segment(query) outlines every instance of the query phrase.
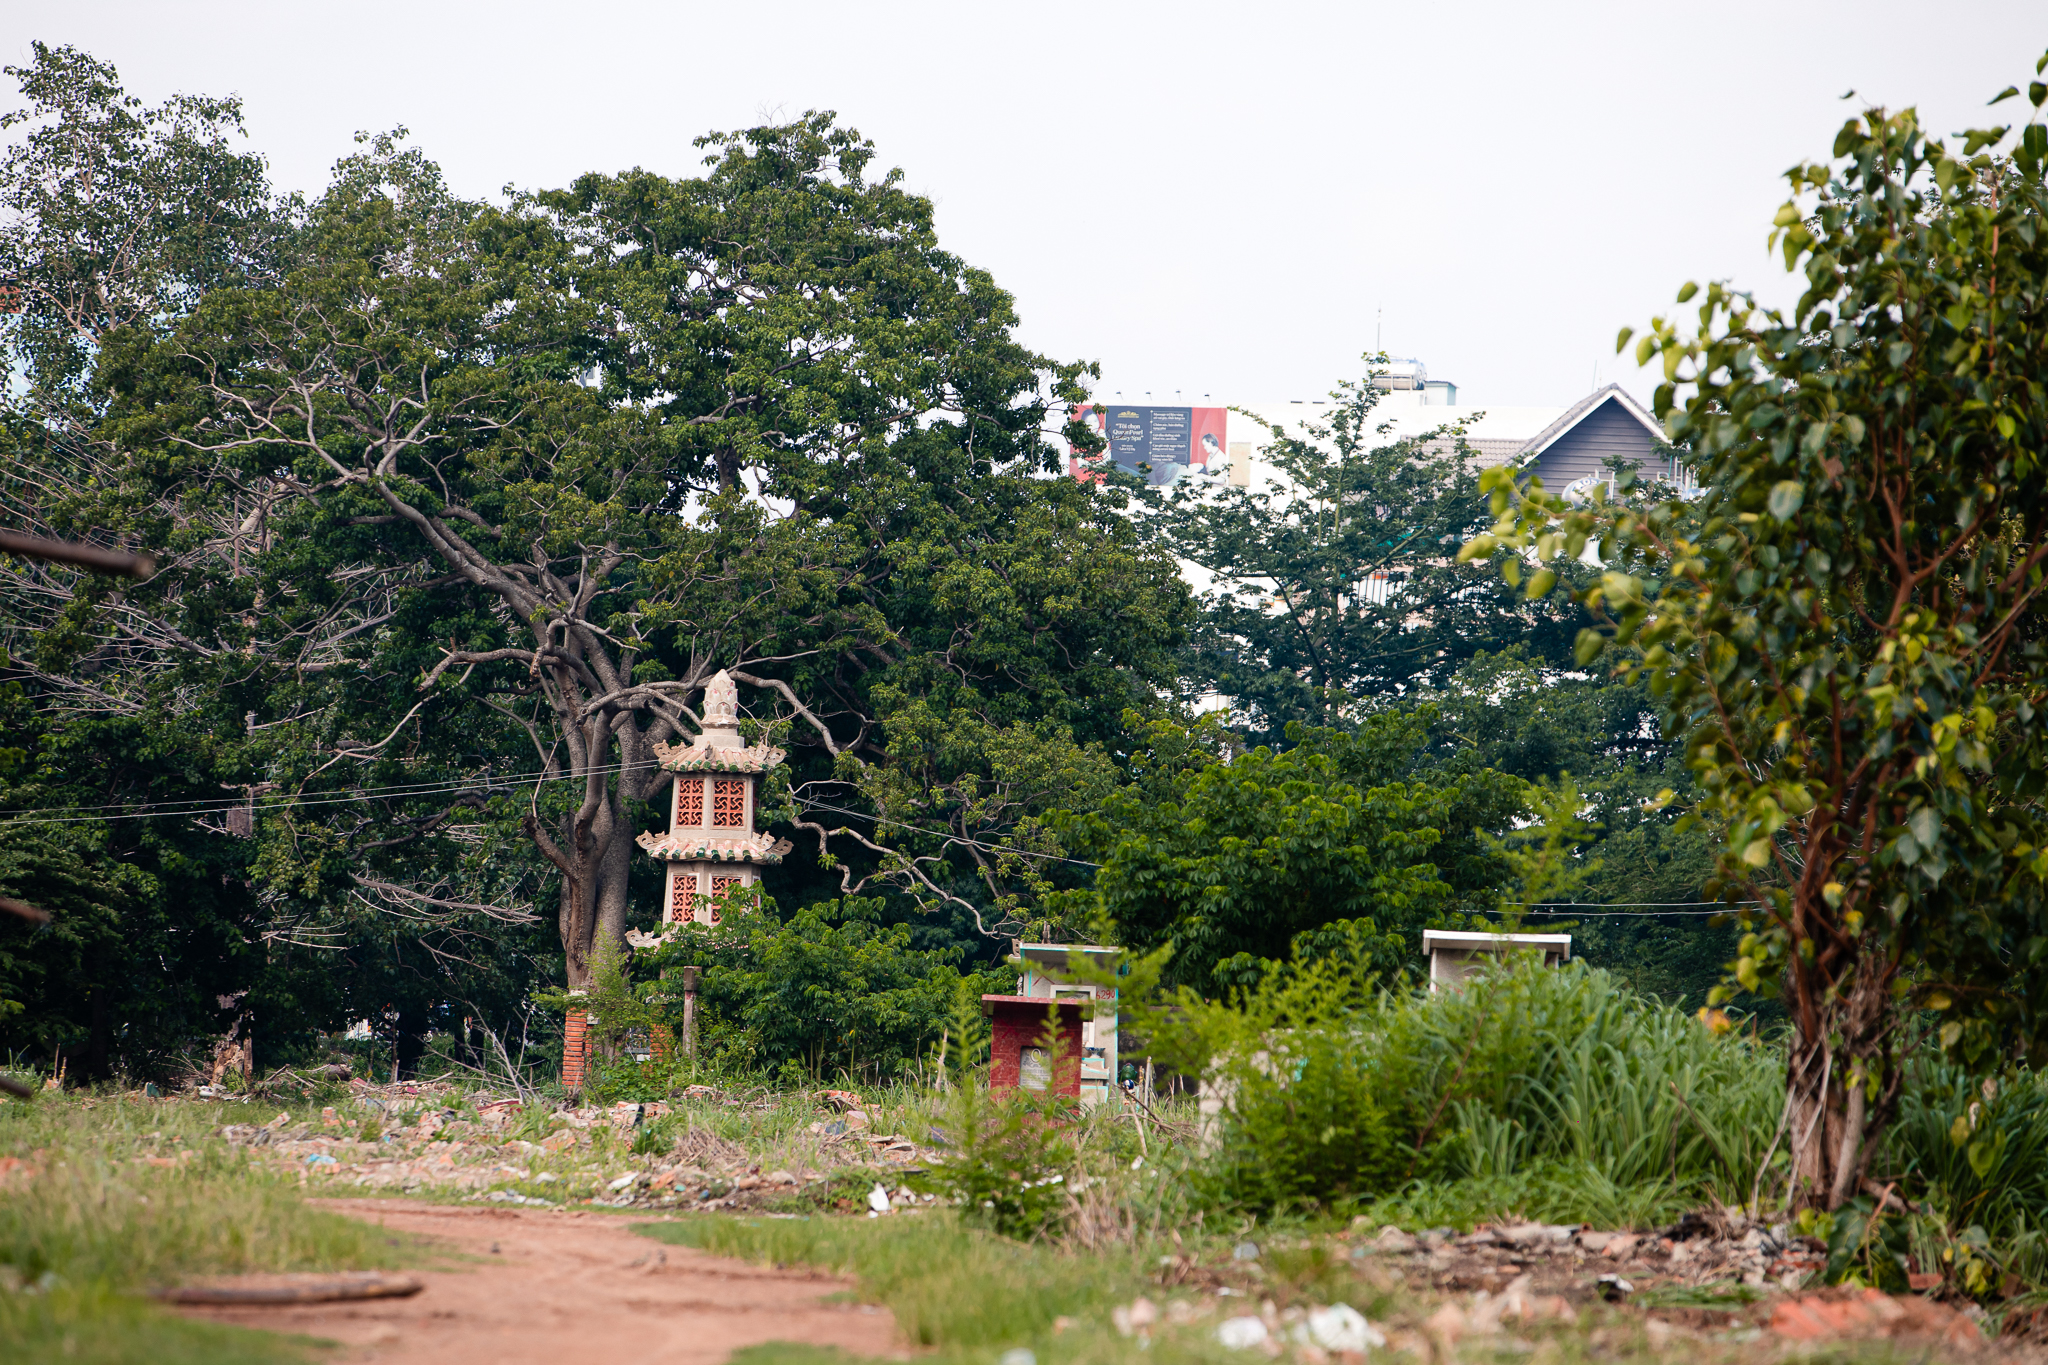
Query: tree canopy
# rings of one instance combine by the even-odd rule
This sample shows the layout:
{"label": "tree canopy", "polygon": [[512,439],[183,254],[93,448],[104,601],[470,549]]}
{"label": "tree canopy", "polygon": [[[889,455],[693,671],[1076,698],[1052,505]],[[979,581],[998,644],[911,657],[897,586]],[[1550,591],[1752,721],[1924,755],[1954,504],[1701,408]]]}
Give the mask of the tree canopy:
{"label": "tree canopy", "polygon": [[[1738,988],[1780,996],[1795,1027],[1788,1126],[1800,1198],[1834,1207],[1856,1191],[1904,1081],[1900,1057],[1922,1010],[1934,1015],[1939,1043],[1972,1058],[2040,1059],[2048,1034],[2040,1008],[2048,951],[2040,793],[2048,763],[2037,714],[2048,699],[2048,652],[2037,603],[2048,574],[2048,500],[2037,464],[2048,439],[2042,294],[2048,282],[2048,130],[2039,122],[1967,132],[1958,145],[1926,136],[1914,111],[1869,110],[1841,128],[1831,162],[1795,166],[1772,239],[1806,287],[1791,309],[1771,310],[1723,284],[1684,287],[1679,302],[1699,298],[1696,332],[1659,318],[1637,350],[1664,365],[1656,409],[1698,466],[1701,501],[1574,509],[1543,490],[1490,481],[1497,526],[1464,547],[1475,558],[1507,546],[1549,558],[1597,541],[1608,570],[1580,596],[1609,622],[1584,634],[1579,656],[1589,663],[1609,641],[1641,651],[1624,663],[1667,707],[1697,785],[1696,811],[1724,831],[1719,891],[1751,927],[1734,970]],[[2035,81],[2028,95],[2038,111],[2048,88]]]}

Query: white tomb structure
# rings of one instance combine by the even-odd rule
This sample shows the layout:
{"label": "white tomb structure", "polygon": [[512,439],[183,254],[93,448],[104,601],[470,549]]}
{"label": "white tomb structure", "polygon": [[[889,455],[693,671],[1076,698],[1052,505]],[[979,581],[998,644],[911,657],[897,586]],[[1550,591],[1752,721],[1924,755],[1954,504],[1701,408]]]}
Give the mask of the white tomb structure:
{"label": "white tomb structure", "polygon": [[1571,959],[1571,935],[1424,930],[1423,949],[1429,963],[1430,990],[1434,991],[1445,985],[1456,986],[1486,961],[1498,961],[1511,954],[1540,952],[1542,965],[1553,968]]}

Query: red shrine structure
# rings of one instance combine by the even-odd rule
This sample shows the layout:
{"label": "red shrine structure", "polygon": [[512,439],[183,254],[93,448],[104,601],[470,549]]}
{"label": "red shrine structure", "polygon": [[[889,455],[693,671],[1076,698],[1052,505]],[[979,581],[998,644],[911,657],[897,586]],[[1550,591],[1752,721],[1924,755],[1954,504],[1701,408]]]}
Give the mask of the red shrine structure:
{"label": "red shrine structure", "polygon": [[[761,780],[786,757],[784,751],[765,745],[747,746],[738,730],[737,685],[722,669],[705,688],[701,732],[687,745],[653,745],[660,766],[674,773],[670,829],[665,833],[642,832],[636,840],[642,849],[666,865],[660,930],[656,934],[627,933],[633,947],[655,947],[680,923],[721,924],[728,890],[757,883],[761,867],[778,864],[793,845],[754,828]],[[588,1013],[571,1009],[565,1022],[562,1084],[580,1090],[588,1074],[590,1051]],[[666,1052],[666,1037],[650,1040],[655,1052]]]}

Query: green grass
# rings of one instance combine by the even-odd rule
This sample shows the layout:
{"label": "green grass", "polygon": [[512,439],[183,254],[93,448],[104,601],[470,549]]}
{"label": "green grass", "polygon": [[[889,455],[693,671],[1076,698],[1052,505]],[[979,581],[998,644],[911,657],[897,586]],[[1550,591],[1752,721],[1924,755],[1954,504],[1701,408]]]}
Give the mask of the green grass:
{"label": "green grass", "polygon": [[[1184,1327],[1157,1326],[1149,1346],[1114,1333],[1108,1311],[1142,1292],[1159,1305],[1200,1295],[1149,1281],[1144,1254],[1078,1254],[1002,1241],[962,1227],[944,1214],[879,1220],[702,1217],[635,1228],[649,1237],[759,1263],[808,1266],[854,1277],[861,1299],[893,1310],[906,1345],[928,1351],[939,1362],[988,1365],[1010,1349],[1029,1348],[1039,1365],[1241,1365],[1264,1356],[1226,1351],[1215,1341],[1215,1324],[1224,1314],[1258,1313],[1261,1296],[1287,1302],[1348,1302],[1384,1328],[1416,1330],[1439,1301],[1379,1286],[1317,1237],[1268,1233],[1249,1289]],[[1723,1286],[1701,1289],[1678,1286],[1627,1309],[1582,1304],[1579,1324],[1520,1328],[1496,1338],[1473,1337],[1460,1344],[1457,1363],[1534,1360],[1550,1365],[1602,1362],[1681,1362],[1685,1365],[1747,1365],[1780,1358],[1773,1343],[1732,1337],[1677,1337],[1656,1348],[1637,1310],[1646,1305],[1741,1311],[1755,1298],[1754,1291]],[[1901,1365],[1928,1360],[1927,1343],[1832,1342],[1801,1355],[1801,1360],[1861,1365]],[[855,1365],[857,1358],[835,1349],[773,1341],[738,1352],[731,1365]],[[1228,1257],[1227,1237],[1203,1247],[1205,1263]],[[1374,1352],[1374,1359],[1415,1360],[1413,1356]]]}
{"label": "green grass", "polygon": [[[281,1112],[277,1105],[213,1105],[50,1094],[0,1105],[0,1154],[25,1160],[34,1174],[15,1170],[0,1193],[0,1267],[21,1284],[50,1286],[43,1292],[0,1293],[0,1341],[20,1344],[21,1358],[148,1362],[298,1360],[304,1345],[277,1337],[181,1320],[138,1297],[139,1291],[199,1275],[261,1271],[372,1269],[416,1260],[415,1248],[367,1225],[305,1206],[294,1178],[211,1136],[219,1124],[265,1122]],[[169,1167],[150,1164],[150,1157],[171,1159]]]}
{"label": "green grass", "polygon": [[0,1358],[84,1365],[269,1365],[313,1359],[315,1342],[215,1323],[185,1319],[101,1284],[82,1288],[62,1286],[46,1294],[4,1296],[0,1306]]}
{"label": "green grass", "polygon": [[949,1214],[938,1212],[879,1220],[820,1217],[769,1219],[706,1216],[638,1227],[650,1237],[754,1262],[808,1265],[855,1277],[865,1298],[890,1309],[909,1343],[970,1350],[999,1350],[1049,1339],[1055,1319],[1063,1315],[1107,1322],[1110,1308],[1142,1291],[1144,1285],[1133,1257],[1082,1257],[1006,1241],[960,1225]]}

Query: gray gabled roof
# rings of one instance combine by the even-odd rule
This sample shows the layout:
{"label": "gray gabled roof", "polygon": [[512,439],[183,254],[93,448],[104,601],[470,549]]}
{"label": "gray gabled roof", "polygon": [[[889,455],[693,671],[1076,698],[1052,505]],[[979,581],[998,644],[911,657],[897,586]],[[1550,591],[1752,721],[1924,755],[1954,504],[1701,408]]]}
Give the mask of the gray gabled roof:
{"label": "gray gabled roof", "polygon": [[1637,420],[1658,444],[1667,441],[1662,425],[1625,390],[1617,384],[1609,384],[1576,402],[1551,424],[1523,445],[1513,458],[1512,463],[1526,463],[1538,457],[1610,399],[1617,401],[1624,412]]}

